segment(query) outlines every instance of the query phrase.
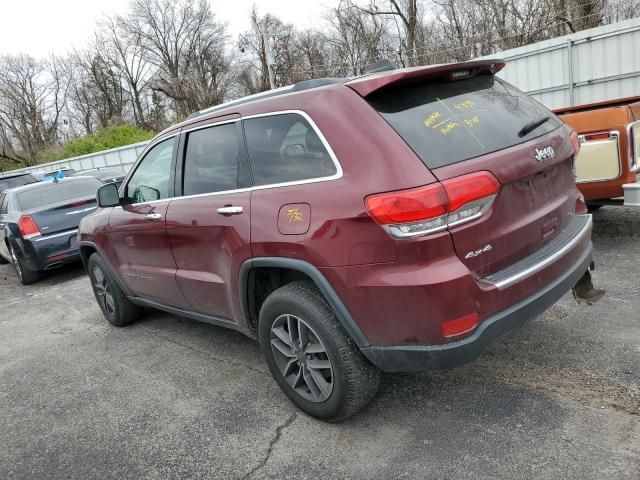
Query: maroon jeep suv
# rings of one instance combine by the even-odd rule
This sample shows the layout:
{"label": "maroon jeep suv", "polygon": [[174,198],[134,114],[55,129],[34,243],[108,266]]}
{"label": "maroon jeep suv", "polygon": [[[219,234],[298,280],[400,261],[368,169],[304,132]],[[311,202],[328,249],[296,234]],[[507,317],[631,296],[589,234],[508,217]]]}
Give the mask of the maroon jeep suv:
{"label": "maroon jeep suv", "polygon": [[329,421],[342,421],[363,407],[376,393],[382,372],[402,372],[454,367],[475,359],[491,341],[542,313],[575,285],[592,263],[591,218],[575,185],[574,158],[579,147],[575,133],[544,107],[493,75],[505,64],[491,60],[386,71],[349,79],[314,80],[230,102],[198,113],[159,134],[146,148],[119,189],[111,183],[98,191],[99,210],[81,220],[78,243],[98,302],[106,318],[116,326],[131,324],[146,306],[236,330],[258,339],[266,361],[281,390],[305,413]]}

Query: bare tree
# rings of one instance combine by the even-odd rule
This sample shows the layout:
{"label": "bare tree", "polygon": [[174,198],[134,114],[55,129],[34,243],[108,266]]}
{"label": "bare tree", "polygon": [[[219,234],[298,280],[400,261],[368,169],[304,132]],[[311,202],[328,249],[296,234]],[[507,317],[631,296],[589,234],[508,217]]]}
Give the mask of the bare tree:
{"label": "bare tree", "polygon": [[380,0],[370,0],[370,5],[366,8],[355,6],[360,10],[374,16],[391,16],[396,21],[400,21],[403,29],[403,33],[398,52],[399,58],[404,65],[406,58],[406,63],[411,66],[416,65],[417,60],[416,49],[420,26],[420,17],[418,4],[418,0],[389,0],[389,7],[382,7]]}
{"label": "bare tree", "polygon": [[101,46],[104,58],[117,69],[124,84],[124,89],[131,105],[134,122],[140,127],[147,128],[146,116],[148,108],[147,106],[148,84],[152,76],[152,65],[146,58],[142,36],[139,32],[127,27],[126,18],[119,16],[105,18],[100,24],[95,36],[95,44]]}
{"label": "bare tree", "polygon": [[640,16],[640,3],[636,0],[604,0],[603,11],[604,9],[603,23],[608,24]]}
{"label": "bare tree", "polygon": [[110,60],[100,40],[96,39],[93,44],[82,51],[76,51],[73,56],[74,76],[74,84],[71,91],[72,101],[75,105],[86,113],[91,112],[90,118],[85,119],[89,122],[85,126],[88,132],[92,132],[94,124],[101,128],[120,122],[125,118],[125,111],[127,104],[127,97],[124,87],[124,81],[121,71]]}
{"label": "bare tree", "polygon": [[[215,89],[221,84],[201,68],[205,60],[216,71],[215,78],[219,78],[224,68],[230,64],[226,59],[224,53],[226,38],[226,28],[215,21],[207,0],[133,0],[131,15],[127,24],[130,33],[139,35],[145,50],[145,56],[158,68],[152,83],[152,88],[172,99],[176,114],[180,119],[192,112],[194,106],[201,106],[199,101],[193,101],[191,88],[195,83]],[[223,91],[210,91],[205,101],[223,96]],[[205,72],[209,78],[204,77]]]}
{"label": "bare tree", "polygon": [[372,62],[388,56],[388,52],[393,51],[387,29],[388,18],[371,15],[355,6],[351,0],[341,0],[328,19],[329,28],[325,37],[326,42],[331,46],[335,65],[331,70],[331,75],[357,75],[363,73],[367,65]]}
{"label": "bare tree", "polygon": [[37,163],[39,153],[58,142],[58,129],[61,113],[64,107],[68,88],[68,79],[63,61],[55,56],[46,61],[40,61],[30,56],[22,55],[0,57],[0,69],[3,73],[0,79],[0,159],[31,165]]}
{"label": "bare tree", "polygon": [[292,25],[283,23],[279,18],[271,14],[260,15],[254,3],[250,15],[251,29],[247,32],[240,36],[238,43],[242,59],[241,63],[242,73],[240,79],[246,93],[255,93],[270,89],[273,80],[273,87],[278,87],[293,83],[299,79],[295,74],[295,70],[298,64],[300,54],[296,40],[295,31]]}
{"label": "bare tree", "polygon": [[300,80],[329,76],[331,71],[324,65],[330,64],[332,60],[331,50],[327,48],[326,38],[321,32],[310,29],[297,33],[296,42],[298,55],[297,64],[294,68],[293,74]]}

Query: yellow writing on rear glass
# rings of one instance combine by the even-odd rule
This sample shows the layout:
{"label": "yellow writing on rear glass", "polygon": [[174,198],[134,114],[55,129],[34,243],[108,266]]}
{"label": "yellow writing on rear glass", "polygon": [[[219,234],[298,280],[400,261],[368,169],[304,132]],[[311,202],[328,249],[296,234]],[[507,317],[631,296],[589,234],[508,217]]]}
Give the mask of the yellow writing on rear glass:
{"label": "yellow writing on rear glass", "polygon": [[437,111],[429,115],[429,117],[424,121],[424,125],[427,126],[432,126],[439,117],[441,117],[441,112]]}
{"label": "yellow writing on rear glass", "polygon": [[480,120],[478,116],[477,115],[473,117],[468,119],[465,119],[464,122],[467,127],[472,127],[480,123]]}
{"label": "yellow writing on rear glass", "polygon": [[460,125],[456,122],[448,122],[444,127],[440,129],[441,132],[445,135],[446,135],[452,131]]}
{"label": "yellow writing on rear glass", "polygon": [[460,102],[454,105],[456,109],[461,110],[472,108],[475,104],[472,100],[465,100],[467,101]]}

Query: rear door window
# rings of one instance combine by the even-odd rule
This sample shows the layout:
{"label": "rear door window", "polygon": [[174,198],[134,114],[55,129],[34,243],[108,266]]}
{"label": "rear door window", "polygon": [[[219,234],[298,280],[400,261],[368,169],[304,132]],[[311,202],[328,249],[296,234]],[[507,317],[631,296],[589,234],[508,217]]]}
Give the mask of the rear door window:
{"label": "rear door window", "polygon": [[184,164],[183,195],[191,195],[233,190],[238,188],[238,177],[239,173],[238,162],[239,150],[235,122],[196,130],[188,133],[186,137],[186,150]]}
{"label": "rear door window", "polygon": [[[449,81],[430,81],[394,87],[377,92],[366,98],[370,105],[393,127],[429,168],[436,168],[455,163],[512,146],[532,139],[556,129],[563,123],[544,107],[514,87],[491,75],[480,75],[465,80]],[[545,119],[549,118],[527,134],[522,128]]]}
{"label": "rear door window", "polygon": [[309,122],[301,115],[293,113],[288,113],[247,119],[243,121],[250,162],[255,185],[266,185],[306,180],[330,176],[337,173],[336,166],[321,139]]}

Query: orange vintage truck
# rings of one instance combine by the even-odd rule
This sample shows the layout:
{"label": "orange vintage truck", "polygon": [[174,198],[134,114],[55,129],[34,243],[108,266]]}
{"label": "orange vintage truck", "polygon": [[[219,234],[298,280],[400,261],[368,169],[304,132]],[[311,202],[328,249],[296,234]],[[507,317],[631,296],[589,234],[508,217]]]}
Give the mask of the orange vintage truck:
{"label": "orange vintage truck", "polygon": [[576,162],[576,179],[578,186],[591,210],[594,210],[605,204],[622,204],[630,206],[640,206],[640,180],[637,176],[640,163],[640,96],[564,108],[553,111],[578,133],[581,146]]}

